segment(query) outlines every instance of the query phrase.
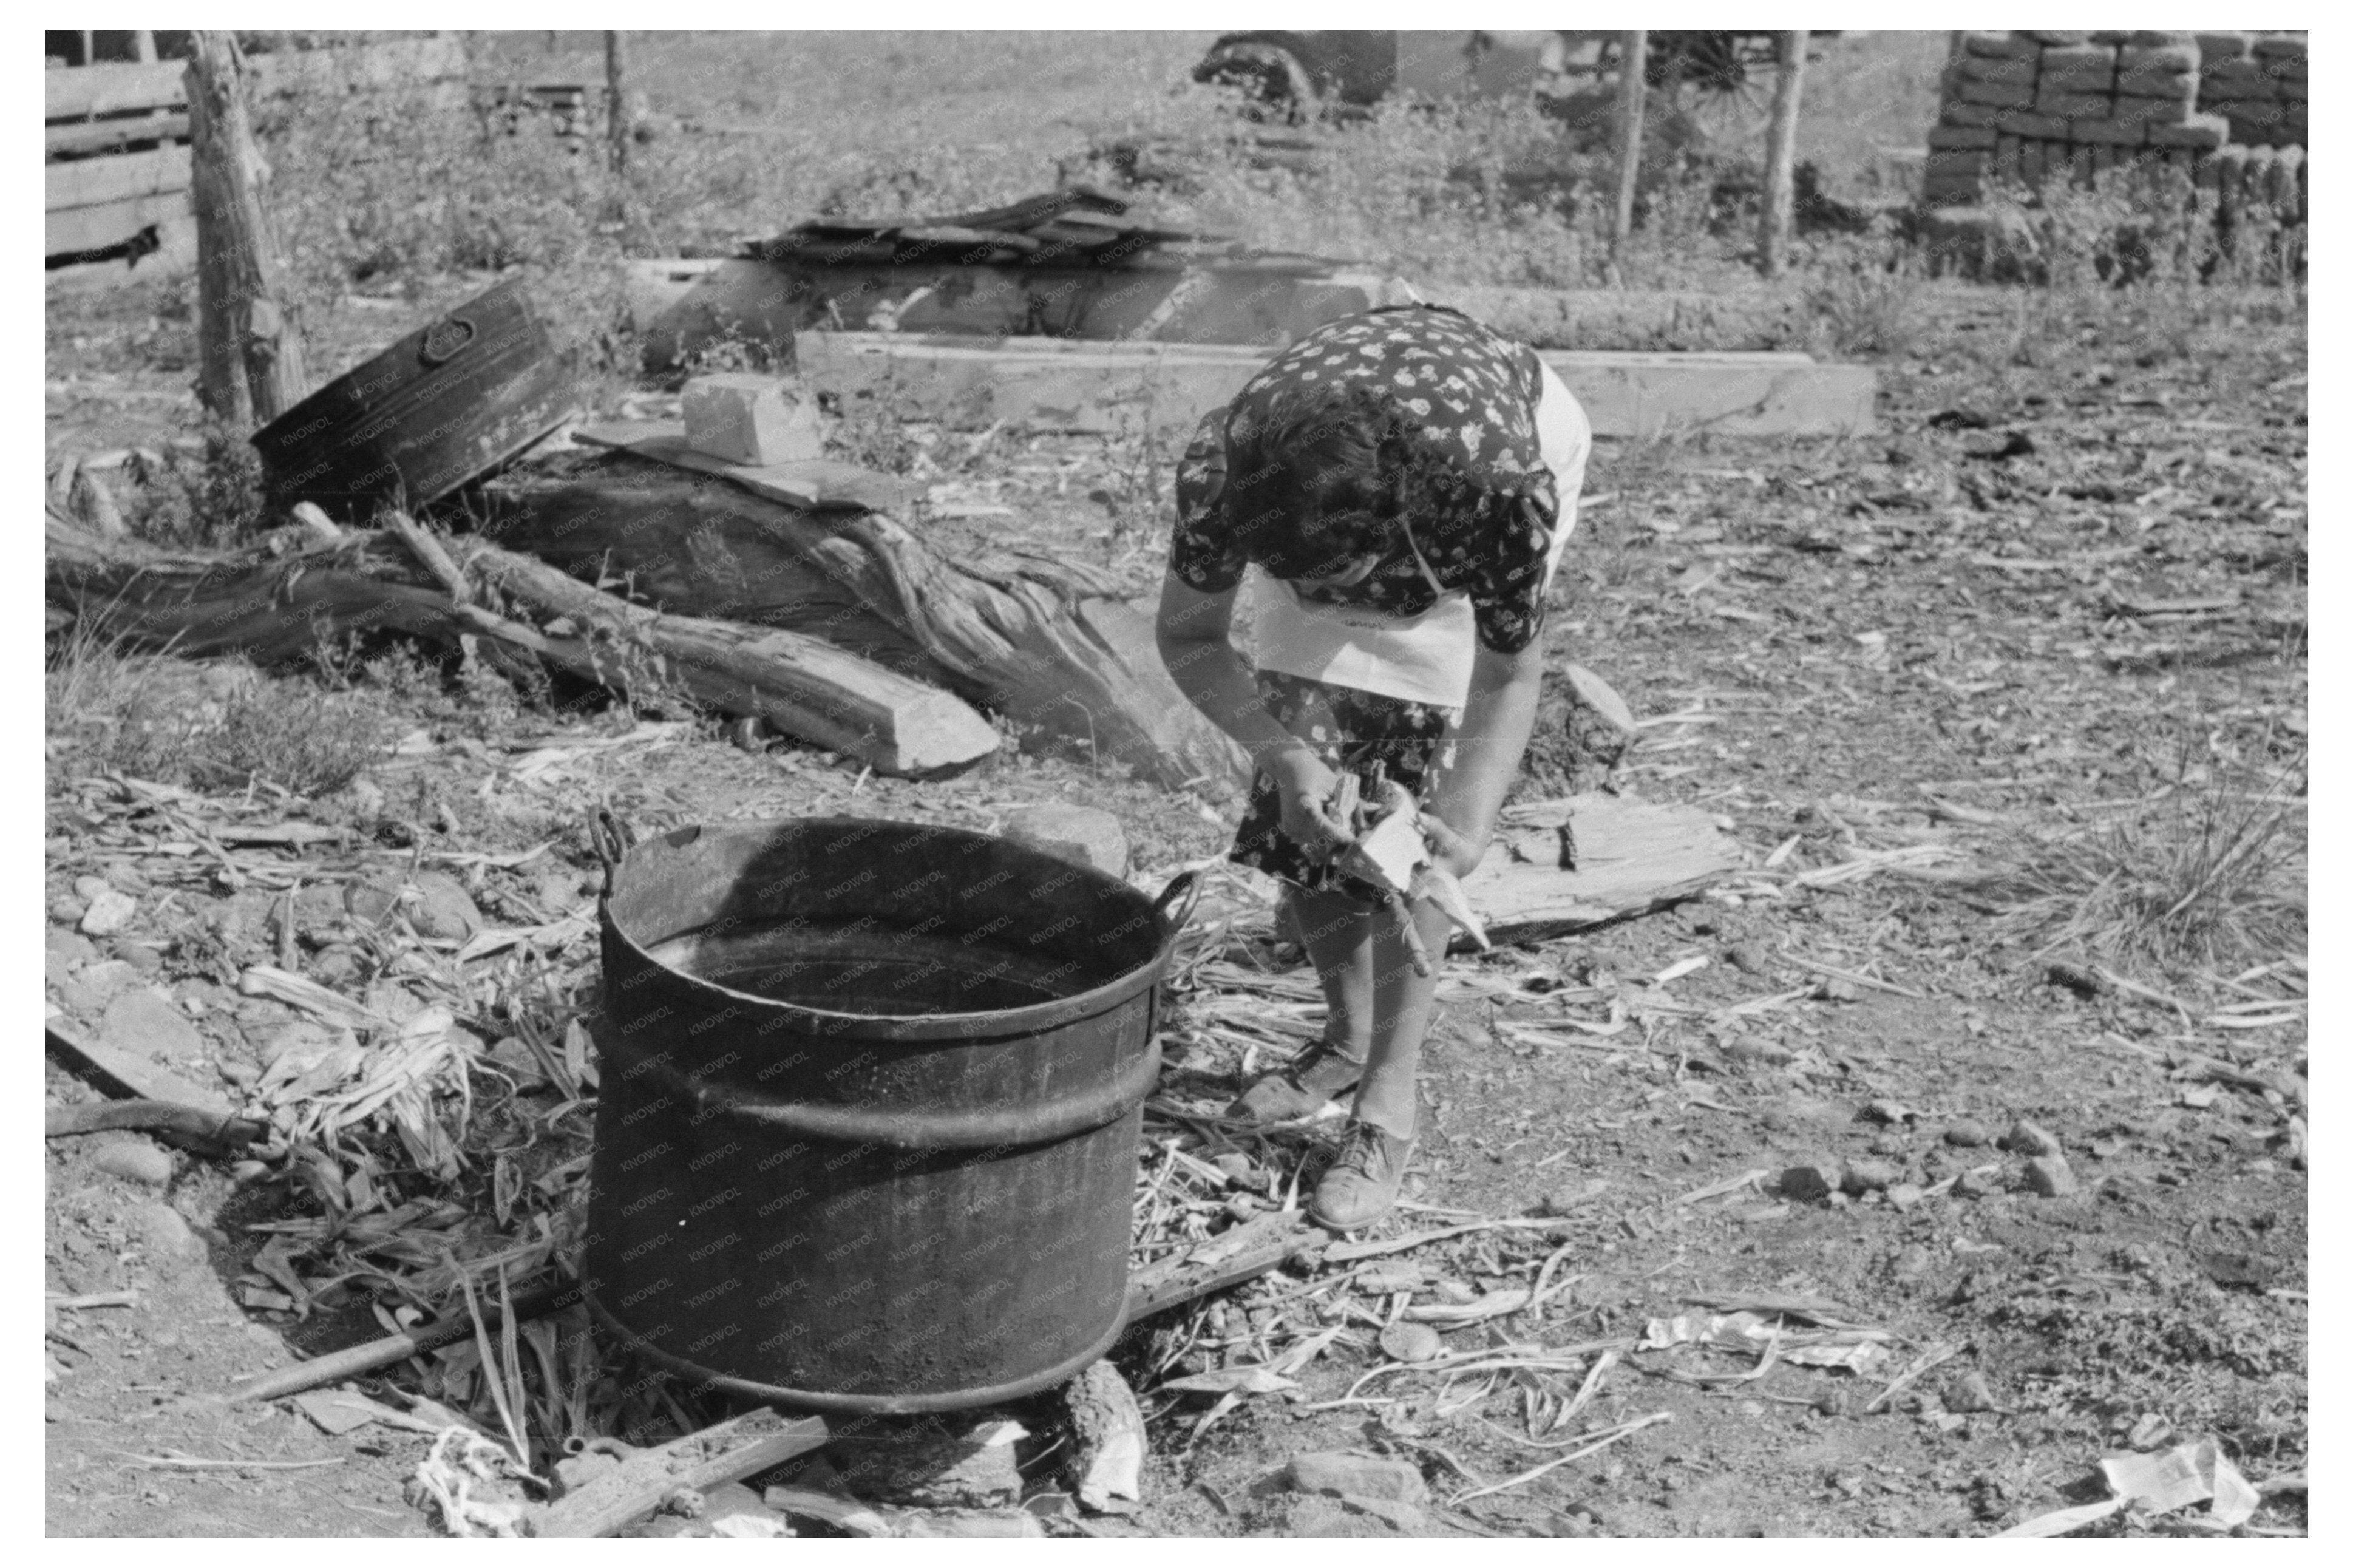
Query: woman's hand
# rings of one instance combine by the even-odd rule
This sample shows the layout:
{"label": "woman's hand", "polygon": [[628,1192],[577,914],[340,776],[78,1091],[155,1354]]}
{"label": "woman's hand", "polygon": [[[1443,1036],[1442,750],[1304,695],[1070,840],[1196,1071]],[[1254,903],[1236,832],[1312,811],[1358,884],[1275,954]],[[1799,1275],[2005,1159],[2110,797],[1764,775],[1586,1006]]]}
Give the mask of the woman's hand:
{"label": "woman's hand", "polygon": [[1312,861],[1325,862],[1354,842],[1354,835],[1331,816],[1328,807],[1340,776],[1303,745],[1285,749],[1264,764],[1278,795],[1283,833],[1299,845]]}
{"label": "woman's hand", "polygon": [[1474,843],[1430,811],[1419,812],[1416,825],[1420,829],[1434,863],[1459,879],[1469,876],[1483,858],[1485,847],[1484,843]]}

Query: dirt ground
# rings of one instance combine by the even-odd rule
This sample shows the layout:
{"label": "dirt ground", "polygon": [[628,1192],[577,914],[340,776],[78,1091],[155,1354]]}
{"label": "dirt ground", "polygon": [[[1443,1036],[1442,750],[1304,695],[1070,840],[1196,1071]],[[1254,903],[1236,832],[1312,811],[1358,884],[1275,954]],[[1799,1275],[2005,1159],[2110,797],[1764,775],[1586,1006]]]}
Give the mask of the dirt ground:
{"label": "dirt ground", "polygon": [[[1491,1344],[1623,1346],[1577,1427],[1671,1416],[1557,1470],[1444,1507],[1567,1452],[1531,1415],[1578,1378],[1387,1373],[1347,1405],[1394,1301],[1325,1272],[1281,1274],[1134,1332],[1117,1352],[1152,1421],[1144,1507],[1093,1531],[1209,1536],[1427,1534],[1977,1536],[2101,1495],[2096,1460],[2210,1435],[2254,1482],[2302,1472],[2309,1431],[2304,939],[2223,923],[2211,957],[2044,942],[2010,882],[1927,876],[2046,866],[2061,849],[2136,831],[2149,877],[2198,823],[2271,792],[2295,807],[2277,889],[2302,900],[2300,762],[2306,743],[2306,365],[2302,316],[2211,301],[2200,318],[1953,289],[1922,348],[1882,365],[1883,434],[1843,441],[1602,443],[1547,636],[1551,655],[1599,669],[1651,723],[1611,782],[1641,797],[1703,805],[1751,852],[1751,871],[1665,914],[1449,966],[1446,1012],[1426,1054],[1415,1205],[1374,1234],[1561,1210],[1550,1222],[1421,1247],[1416,1304],[1525,1285],[1558,1252],[1548,1302],[1446,1335],[1450,1352]],[[289,1407],[217,1409],[189,1402],[240,1375],[380,1331],[358,1304],[303,1321],[248,1302],[256,1224],[304,1210],[289,1184],[174,1152],[164,1174],[142,1134],[96,1134],[47,1144],[45,1281],[53,1300],[132,1291],[132,1304],[52,1310],[46,1458],[48,1532],[63,1536],[432,1534],[401,1491],[427,1439],[378,1426],[330,1437]],[[370,864],[451,868],[491,924],[518,926],[586,907],[592,862],[580,824],[599,801],[638,826],[846,812],[991,828],[1016,805],[1066,798],[1115,811],[1148,878],[1220,853],[1229,828],[1215,809],[1063,760],[1008,755],[957,780],[910,784],[787,742],[751,755],[696,721],[496,702],[436,681],[389,683],[345,670],[401,741],[353,785],[317,799],[214,790],[211,811],[352,829],[346,845],[246,851],[331,880]],[[233,892],[90,765],[90,737],[53,709],[47,761],[47,997],[75,1027],[96,1031],[132,992],[152,993],[176,1018],[182,1075],[237,1097],[293,1013],[226,982],[276,952],[264,892]],[[52,456],[163,443],[193,428],[180,288],[50,299],[47,446]],[[942,459],[929,479],[1015,509],[1017,531],[1155,582],[1160,510],[1138,454],[1045,437]],[[1635,1347],[1708,1296],[1814,1297],[1890,1337],[1871,1374],[1780,1360],[1749,1381],[1757,1355]],[[1442,1506],[1391,1517],[1272,1483],[1291,1455],[1339,1448],[1408,1459]],[[1207,994],[1175,994],[1162,1102],[1179,1111],[1222,1105],[1245,1067]],[[1248,1364],[1329,1326],[1345,1332],[1282,1393],[1251,1397],[1197,1435],[1208,1398],[1157,1390],[1160,1378]],[[2021,1152],[1989,1145],[2023,1117],[2063,1147],[2074,1191],[2039,1196]],[[406,329],[408,313],[359,303],[321,333],[346,363]],[[1856,1196],[1800,1197],[1781,1173],[1820,1162],[1886,1168]],[[1552,708],[1520,798],[1595,771],[1567,751]],[[138,905],[117,934],[80,936],[92,875]],[[2272,1491],[2244,1533],[2303,1534],[2302,1484]],[[2112,1518],[2091,1533],[2198,1533],[2191,1513]],[[586,1150],[577,1115],[543,1121],[550,1156]],[[1874,1405],[1897,1373],[1939,1350],[1950,1356]],[[1256,1150],[1285,1181],[1302,1142]],[[90,1097],[52,1063],[52,1103]]]}

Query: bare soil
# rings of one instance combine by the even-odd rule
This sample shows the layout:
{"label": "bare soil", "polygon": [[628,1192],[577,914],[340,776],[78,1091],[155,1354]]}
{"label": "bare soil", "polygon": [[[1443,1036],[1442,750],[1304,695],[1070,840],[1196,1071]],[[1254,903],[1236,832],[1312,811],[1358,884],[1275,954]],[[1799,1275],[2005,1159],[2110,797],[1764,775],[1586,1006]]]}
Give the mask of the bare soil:
{"label": "bare soil", "polygon": [[[1599,1189],[1546,1230],[1489,1232],[1416,1251],[1433,1282],[1522,1286],[1558,1247],[1574,1285],[1539,1310],[1451,1333],[1448,1343],[1631,1342],[1699,1294],[1772,1292],[1823,1297],[1896,1338],[1878,1376],[1785,1363],[1738,1385],[1682,1381],[1751,1364],[1694,1348],[1627,1353],[1579,1424],[1672,1415],[1590,1458],[1409,1525],[1440,1534],[1978,1535],[2100,1493],[2090,1466],[2105,1453],[2211,1434],[2254,1480],[2303,1469],[2307,1436],[2307,1184],[2288,1118],[2304,1114],[2303,955],[2099,959],[2145,990],[2069,991],[1986,891],[1893,871],[1814,887],[1801,876],[1872,853],[1936,845],[1915,868],[2011,865],[2055,835],[2202,795],[2293,785],[2307,733],[2305,328],[2263,304],[2138,307],[1952,290],[1922,348],[1883,367],[1883,435],[1839,442],[1603,444],[1547,638],[1550,654],[1599,669],[1652,725],[1611,783],[1720,813],[1758,868],[1710,898],[1585,936],[1451,964],[1451,1000],[1427,1052],[1415,1205],[1375,1234],[1529,1213],[1550,1194]],[[161,1190],[98,1169],[113,1133],[48,1143],[44,1265],[53,1296],[133,1290],[137,1304],[54,1313],[46,1462],[51,1534],[429,1534],[400,1489],[427,1440],[376,1427],[331,1438],[287,1407],[218,1412],[186,1403],[239,1375],[381,1331],[355,1300],[306,1321],[239,1305],[259,1220],[306,1211],[296,1190],[177,1153]],[[848,813],[992,827],[1015,805],[1062,797],[1115,811],[1151,874],[1219,854],[1230,827],[1208,805],[1112,777],[1079,759],[1008,755],[961,779],[909,784],[784,742],[750,755],[695,722],[633,718],[594,700],[535,707],[355,679],[406,742],[351,788],[314,800],[248,792],[266,816],[352,828],[353,847],[261,852],[322,878],[447,855],[491,924],[523,924],[583,904],[593,860],[579,825],[602,802],[645,830],[691,821]],[[1556,1458],[1529,1438],[1523,1384],[1392,1375],[1372,1388],[1395,1403],[1322,1409],[1383,1358],[1360,1323],[1278,1395],[1253,1397],[1192,1440],[1206,1398],[1155,1391],[1159,1377],[1258,1361],[1305,1332],[1390,1305],[1286,1273],[1135,1331],[1118,1353],[1153,1419],[1144,1510],[1096,1533],[1388,1535],[1394,1521],[1269,1484],[1292,1454],[1351,1447],[1413,1460],[1440,1499]],[[120,958],[187,1017],[203,1044],[175,1068],[237,1095],[288,1009],[224,984],[243,965],[277,962],[267,923],[95,774],[86,737],[53,711],[46,773],[49,999],[79,1028],[101,1021],[90,966]],[[52,455],[149,443],[191,429],[181,285],[50,300],[48,447]],[[1144,457],[1084,441],[1000,437],[965,458],[934,436],[927,480],[1015,508],[1017,531],[1156,581],[1166,526]],[[1677,1200],[1725,1179],[1813,1160],[1880,1161],[1919,1187],[1992,1163],[1984,1195],[1804,1201],[1761,1182],[1714,1199]],[[1177,992],[1165,1101],[1213,1108],[1240,1086],[1244,1062],[1207,1028],[1215,998]],[[2081,1189],[2035,1196],[2018,1154],[1949,1141],[1966,1120],[1998,1136],[2023,1116],[2057,1135]],[[1609,1014],[1541,994],[1591,987],[1621,1002],[1622,1031],[1535,1046],[1504,1026]],[[128,930],[91,942],[74,934],[76,879],[95,874],[140,903]],[[1555,709],[1523,796],[1599,776]],[[336,326],[345,363],[412,318],[360,305]],[[2287,1091],[2268,1093],[2168,1069],[2166,1052],[2224,1060]],[[1956,1353],[1876,1414],[1865,1408],[1894,1372],[1932,1345]],[[2301,1534],[2304,1492],[2271,1496],[2250,1529]],[[578,1114],[545,1123],[544,1166],[586,1147]],[[2101,1533],[2189,1533],[2178,1517],[2110,1520]],[[301,1469],[168,1468],[173,1459],[333,1463]],[[485,1109],[502,1137],[542,1113]],[[1970,1373],[2000,1409],[1958,1409]],[[50,1066],[52,1102],[90,1092]],[[1285,1181],[1300,1157],[1295,1137],[1271,1149]],[[594,949],[575,942],[556,962],[577,978]],[[547,844],[524,868],[486,863]],[[2301,898],[2300,851],[2279,872]]]}

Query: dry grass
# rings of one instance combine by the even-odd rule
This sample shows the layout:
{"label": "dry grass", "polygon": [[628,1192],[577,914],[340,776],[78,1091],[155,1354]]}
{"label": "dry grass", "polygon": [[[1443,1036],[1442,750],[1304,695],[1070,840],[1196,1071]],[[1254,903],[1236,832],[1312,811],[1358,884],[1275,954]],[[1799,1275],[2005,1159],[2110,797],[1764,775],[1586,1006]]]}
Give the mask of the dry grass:
{"label": "dry grass", "polygon": [[2038,957],[2067,952],[2163,967],[2224,968],[2304,953],[2307,943],[2308,835],[2302,761],[2286,775],[2260,789],[2235,788],[2220,782],[2177,789],[2149,806],[2073,836],[2034,845],[2007,888],[2009,907],[2000,921],[2008,934],[2034,944]]}

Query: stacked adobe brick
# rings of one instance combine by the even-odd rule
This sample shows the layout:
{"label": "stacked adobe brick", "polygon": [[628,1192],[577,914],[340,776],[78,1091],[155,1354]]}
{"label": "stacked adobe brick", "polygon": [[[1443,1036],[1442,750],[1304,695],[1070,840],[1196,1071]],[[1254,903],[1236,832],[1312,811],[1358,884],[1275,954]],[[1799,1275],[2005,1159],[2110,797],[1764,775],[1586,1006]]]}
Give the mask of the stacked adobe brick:
{"label": "stacked adobe brick", "polygon": [[1922,199],[1929,205],[1973,204],[1990,178],[2036,188],[2055,178],[2085,184],[2103,171],[2135,163],[2162,162],[2189,172],[2200,186],[2219,192],[2225,208],[2256,200],[2290,222],[2302,219],[2306,43],[2304,36],[2221,32],[2032,30],[1967,33],[1945,71],[1939,123],[1931,130]]}

